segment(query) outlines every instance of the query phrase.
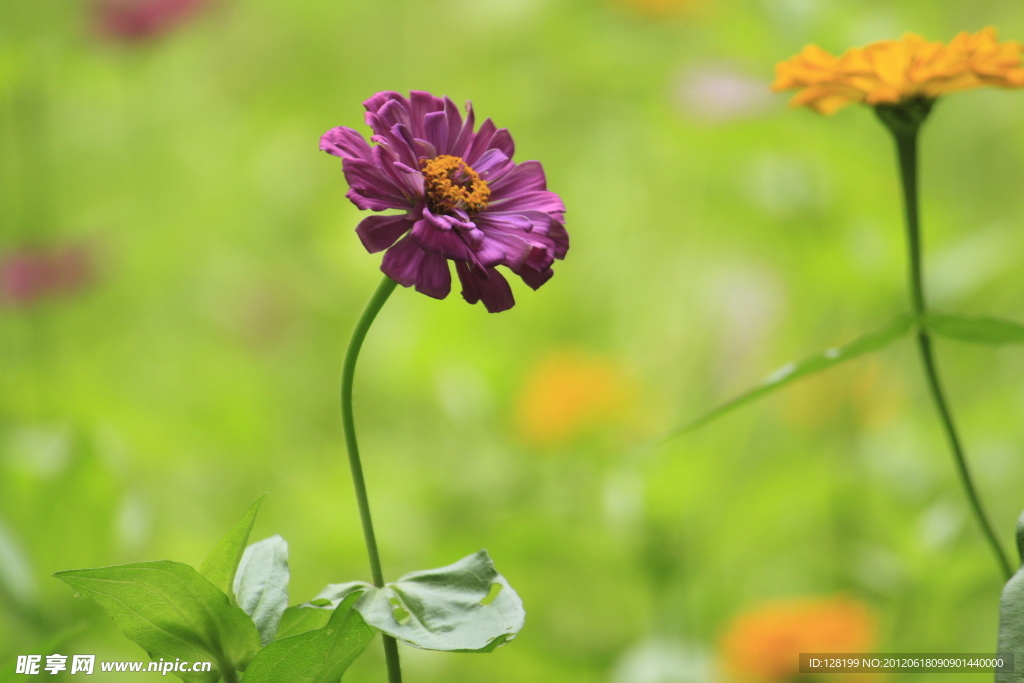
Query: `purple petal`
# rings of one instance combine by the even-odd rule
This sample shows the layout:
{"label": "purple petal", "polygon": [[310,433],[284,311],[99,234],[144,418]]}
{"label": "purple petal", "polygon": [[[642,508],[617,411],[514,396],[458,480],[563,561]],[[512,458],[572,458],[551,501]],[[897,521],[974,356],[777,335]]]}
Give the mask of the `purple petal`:
{"label": "purple petal", "polygon": [[355,158],[344,158],[343,163],[343,173],[350,186],[347,196],[361,209],[383,210],[389,208],[408,208],[409,200],[401,190],[373,164]]}
{"label": "purple petal", "polygon": [[419,167],[419,156],[416,148],[416,144],[411,131],[408,127],[402,124],[396,124],[391,130],[391,134],[396,141],[396,146],[395,151],[400,160],[412,167]]}
{"label": "purple petal", "polygon": [[494,170],[504,167],[509,161],[508,157],[499,150],[491,149],[481,156],[472,166],[473,170],[486,179],[489,174]]}
{"label": "purple petal", "polygon": [[515,303],[510,287],[504,276],[493,268],[483,269],[476,267],[472,267],[464,262],[456,261],[456,268],[462,287],[462,294],[466,301],[473,304],[481,300],[489,312],[494,313],[510,309]]}
{"label": "purple petal", "polygon": [[391,100],[383,105],[375,114],[386,128],[384,129],[390,129],[399,124],[407,126],[411,126],[411,119],[407,103]]}
{"label": "purple petal", "polygon": [[389,277],[405,287],[413,286],[416,282],[420,264],[426,254],[419,246],[415,239],[410,234],[400,240],[396,244],[386,251],[381,264],[381,270]]}
{"label": "purple petal", "polygon": [[511,136],[507,129],[503,128],[496,131],[488,146],[492,149],[497,149],[503,153],[510,159],[514,156],[515,145]]}
{"label": "purple petal", "polygon": [[565,211],[565,207],[558,195],[549,191],[532,191],[521,193],[492,202],[488,208],[497,211],[534,210],[548,213]]}
{"label": "purple petal", "polygon": [[407,175],[417,174],[422,175],[421,172],[399,161],[394,161],[392,165],[399,173],[404,175],[409,174]]}
{"label": "purple petal", "polygon": [[415,287],[417,291],[437,299],[443,299],[449,294],[451,287],[451,275],[447,260],[440,254],[427,252],[421,260],[417,274]]}
{"label": "purple petal", "polygon": [[489,183],[492,201],[496,201],[516,194],[533,191],[546,191],[546,178],[541,164],[536,161],[527,161],[517,165],[507,174],[501,178]]}
{"label": "purple petal", "polygon": [[564,259],[569,248],[569,236],[562,222],[554,222],[550,228],[548,236],[554,244],[554,254],[557,259]]}
{"label": "purple petal", "polygon": [[396,157],[411,165],[418,166],[411,135],[406,124],[400,123],[389,125],[376,114],[367,113],[367,122],[376,133],[370,140],[378,145],[387,147]]}
{"label": "purple petal", "polygon": [[473,129],[475,124],[475,113],[472,107],[472,103],[467,100],[466,105],[467,116],[462,128],[456,140],[452,145],[450,155],[457,156],[466,159],[466,153],[474,139]]}
{"label": "purple petal", "polygon": [[406,232],[411,229],[413,223],[409,218],[408,214],[388,216],[373,215],[363,219],[356,228],[357,235],[369,253],[376,253],[389,248]]}
{"label": "purple petal", "polygon": [[364,108],[369,112],[376,113],[386,104],[391,101],[397,101],[404,106],[408,106],[408,102],[404,96],[397,92],[393,91],[383,91],[374,95],[363,103]]}
{"label": "purple petal", "polygon": [[[541,249],[544,253],[534,255],[532,262],[539,270],[550,266],[552,260],[556,258],[563,259],[568,249],[568,235],[563,225],[549,214],[533,211],[528,211],[523,214],[484,212],[475,217],[476,223],[489,239],[499,239],[506,245],[503,235],[511,235],[521,239],[527,245]],[[533,229],[528,231],[521,230],[522,221],[530,221]],[[510,258],[528,257],[529,254],[510,253]],[[511,267],[519,267],[512,263],[506,262]]]}
{"label": "purple petal", "polygon": [[484,233],[472,223],[461,223],[455,227],[459,230],[462,237],[473,250],[480,248],[485,237]]}
{"label": "purple petal", "polygon": [[525,262],[525,266],[536,271],[543,271],[549,269],[555,259],[552,250],[544,247],[543,245],[533,244],[529,250]]}
{"label": "purple petal", "polygon": [[449,134],[448,115],[444,112],[433,112],[426,115],[424,119],[424,132],[423,137],[432,144],[436,151],[435,156],[439,153],[443,154],[447,147],[448,136]]}
{"label": "purple petal", "polygon": [[424,91],[410,91],[410,105],[409,110],[411,118],[411,126],[414,136],[420,138],[425,137],[424,128],[423,124],[427,115],[432,112],[443,111],[444,107],[444,103],[442,99]]}
{"label": "purple petal", "polygon": [[345,195],[358,209],[363,210],[383,211],[389,209],[396,209],[407,208],[407,205],[403,205],[393,200],[370,197],[361,194],[355,189],[351,187]]}
{"label": "purple petal", "polygon": [[526,233],[531,231],[533,227],[533,223],[530,218],[524,215],[513,213],[499,213],[483,212],[476,218],[481,228],[494,228],[505,231]]}
{"label": "purple petal", "polygon": [[[553,245],[544,237],[535,238],[529,233],[496,220],[492,217],[480,216],[476,221],[485,236],[485,244],[498,244],[506,256],[502,264],[515,270],[527,263],[534,251],[539,251],[548,257],[548,262],[541,264],[546,268],[554,257],[549,253]],[[486,265],[496,265],[492,263]]]}
{"label": "purple petal", "polygon": [[508,265],[508,256],[500,241],[495,239],[489,239],[486,237],[474,251],[474,255],[478,263],[484,267],[490,268],[500,265]]}
{"label": "purple petal", "polygon": [[429,220],[425,218],[416,222],[410,234],[421,248],[429,252],[442,254],[446,258],[457,260],[473,260],[473,254],[469,247],[461,238],[458,232],[450,228],[440,229]]}
{"label": "purple petal", "polygon": [[439,155],[438,154],[434,145],[426,140],[419,138],[414,139],[416,153],[419,158],[423,158],[432,159]]}
{"label": "purple petal", "polygon": [[[450,98],[444,97],[445,106],[444,110],[447,116],[448,128],[447,140],[454,145],[462,128],[462,119],[457,106]],[[451,149],[446,145],[438,149],[444,149],[443,153],[452,154]]]}
{"label": "purple petal", "polygon": [[476,161],[490,146],[490,142],[497,128],[489,117],[483,123],[473,139],[472,144],[466,153],[460,156],[471,166],[475,166]]}
{"label": "purple petal", "polygon": [[335,156],[344,158],[349,157],[360,158],[369,161],[371,157],[370,146],[358,132],[350,128],[344,127],[336,127],[326,132],[321,138],[319,149]]}
{"label": "purple petal", "polygon": [[382,174],[391,179],[395,186],[399,188],[409,197],[420,197],[423,193],[423,178],[418,169],[414,169],[399,161],[392,148],[387,144],[379,144],[373,148],[373,164],[380,170]]}
{"label": "purple petal", "polygon": [[553,270],[550,268],[540,271],[535,270],[529,267],[514,271],[527,285],[536,290],[553,277]]}

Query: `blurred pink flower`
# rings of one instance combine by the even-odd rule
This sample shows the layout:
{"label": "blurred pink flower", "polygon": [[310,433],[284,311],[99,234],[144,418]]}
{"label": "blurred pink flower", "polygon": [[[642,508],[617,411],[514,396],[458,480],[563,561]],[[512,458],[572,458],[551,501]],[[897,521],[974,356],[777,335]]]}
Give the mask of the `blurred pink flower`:
{"label": "blurred pink flower", "polygon": [[0,304],[19,307],[30,305],[47,296],[71,294],[83,288],[92,280],[94,272],[93,262],[87,250],[80,246],[47,250],[36,248],[23,248],[0,254]]}
{"label": "blurred pink flower", "polygon": [[729,65],[707,65],[685,71],[679,79],[676,92],[677,103],[686,113],[707,121],[718,122],[752,117],[761,113],[772,102],[767,82],[743,74]]}
{"label": "blurred pink flower", "polygon": [[94,0],[96,22],[98,30],[104,36],[127,41],[138,41],[155,37],[168,32],[189,19],[210,4],[210,0]]}

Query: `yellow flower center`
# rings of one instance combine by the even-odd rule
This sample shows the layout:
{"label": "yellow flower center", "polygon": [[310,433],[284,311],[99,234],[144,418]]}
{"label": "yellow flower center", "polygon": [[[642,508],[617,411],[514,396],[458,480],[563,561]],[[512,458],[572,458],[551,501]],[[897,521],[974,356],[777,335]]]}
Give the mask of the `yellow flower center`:
{"label": "yellow flower center", "polygon": [[486,208],[490,197],[490,190],[486,181],[459,157],[448,155],[440,155],[432,159],[422,159],[420,163],[423,177],[425,193],[428,204],[432,211],[446,211],[461,209],[471,214]]}

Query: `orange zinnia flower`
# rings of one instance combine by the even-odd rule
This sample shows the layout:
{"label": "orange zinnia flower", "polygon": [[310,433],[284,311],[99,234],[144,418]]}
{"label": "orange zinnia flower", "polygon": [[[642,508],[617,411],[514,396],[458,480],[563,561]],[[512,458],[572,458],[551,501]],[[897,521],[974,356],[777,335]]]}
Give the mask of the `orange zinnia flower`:
{"label": "orange zinnia flower", "polygon": [[898,40],[881,41],[862,48],[851,48],[838,58],[815,45],[808,45],[798,55],[776,65],[776,79],[771,87],[774,91],[799,90],[790,103],[795,107],[806,105],[820,113],[830,114],[851,103],[866,103],[870,105],[897,105],[916,98],[932,100],[948,93],[985,86],[1024,87],[1024,66],[1022,62],[1022,45],[1014,41],[999,42],[996,28],[988,27],[974,34],[962,32],[946,45],[939,41],[931,42],[916,34],[906,33]]}
{"label": "orange zinnia flower", "polygon": [[[838,597],[829,599],[804,599],[779,601],[740,615],[732,624],[723,638],[722,647],[726,668],[740,682],[774,683],[793,680],[799,673],[798,657],[800,653],[846,653],[869,652],[874,643],[876,630],[874,620],[863,603],[847,598]],[[858,673],[859,680],[877,680]]]}
{"label": "orange zinnia flower", "polygon": [[542,358],[529,372],[519,397],[517,415],[520,434],[533,444],[547,446],[559,445],[616,418],[627,405],[629,393],[628,383],[616,365],[603,357],[574,351],[565,350],[551,353]]}

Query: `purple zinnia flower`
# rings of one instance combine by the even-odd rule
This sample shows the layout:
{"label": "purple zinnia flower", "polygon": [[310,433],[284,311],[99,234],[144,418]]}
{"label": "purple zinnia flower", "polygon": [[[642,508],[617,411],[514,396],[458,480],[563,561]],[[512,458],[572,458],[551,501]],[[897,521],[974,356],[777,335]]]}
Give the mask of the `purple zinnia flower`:
{"label": "purple zinnia flower", "polygon": [[467,101],[465,121],[452,100],[413,90],[408,99],[397,92],[380,92],[365,102],[366,121],[374,133],[371,146],[353,129],[338,126],[321,137],[320,149],[343,159],[343,170],[350,187],[347,197],[360,209],[379,211],[396,208],[404,213],[366,217],[355,230],[370,254],[386,250],[380,270],[400,284],[441,300],[452,288],[448,260],[454,261],[465,299],[470,303],[482,301],[489,312],[505,311],[515,305],[510,286],[496,266],[506,266],[535,290],[552,277],[551,264],[568,252],[568,235],[563,224],[565,208],[558,195],[548,190],[540,162],[513,163],[514,143],[507,129],[497,129],[489,118],[474,132],[474,111]]}
{"label": "purple zinnia flower", "polygon": [[50,295],[70,294],[84,287],[93,279],[93,264],[89,254],[83,247],[62,247],[51,250],[25,248],[0,254],[0,303],[15,306],[28,306]]}
{"label": "purple zinnia flower", "polygon": [[128,41],[139,41],[165,33],[184,22],[210,4],[210,0],[96,0],[94,4],[99,32],[107,36]]}

